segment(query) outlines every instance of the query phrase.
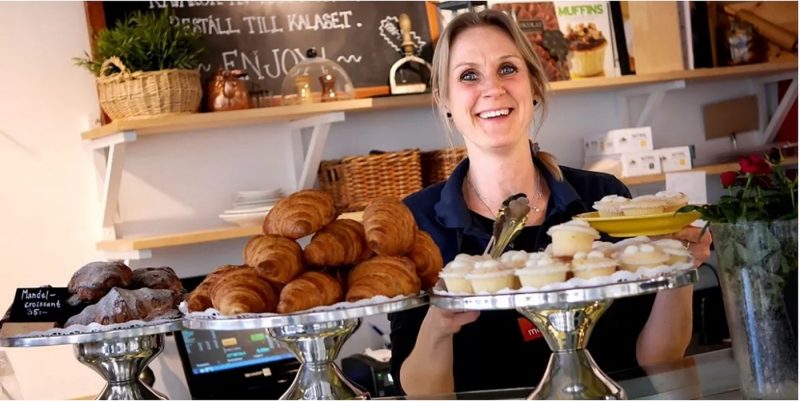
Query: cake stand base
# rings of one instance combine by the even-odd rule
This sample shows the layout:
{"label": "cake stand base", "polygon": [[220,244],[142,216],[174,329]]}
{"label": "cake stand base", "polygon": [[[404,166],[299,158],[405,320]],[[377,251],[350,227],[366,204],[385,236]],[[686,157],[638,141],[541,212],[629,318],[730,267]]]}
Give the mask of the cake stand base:
{"label": "cake stand base", "polygon": [[285,400],[300,399],[304,400],[359,399],[369,399],[369,394],[348,380],[334,363],[343,344],[360,324],[361,318],[314,323],[288,325],[280,327],[267,328],[269,335],[292,352],[301,361],[301,366],[293,383],[280,399]]}
{"label": "cake stand base", "polygon": [[143,369],[158,355],[163,351],[165,335],[163,333],[118,339],[107,339],[98,341],[75,344],[74,351],[76,358],[81,362],[99,373],[106,381],[106,385],[96,399],[115,400],[155,400],[167,398],[142,382],[139,377]]}

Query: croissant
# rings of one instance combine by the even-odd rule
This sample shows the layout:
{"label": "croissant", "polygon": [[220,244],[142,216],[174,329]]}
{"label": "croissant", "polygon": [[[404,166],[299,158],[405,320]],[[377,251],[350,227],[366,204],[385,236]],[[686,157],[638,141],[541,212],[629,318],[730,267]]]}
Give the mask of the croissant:
{"label": "croissant", "polygon": [[417,295],[421,289],[421,282],[415,271],[415,267],[412,261],[405,257],[377,256],[356,266],[348,275],[348,290],[346,296],[346,300],[351,302],[363,299],[371,298],[378,295],[393,297],[400,295]]}
{"label": "croissant", "polygon": [[414,262],[416,268],[416,272],[420,279],[424,289],[432,288],[438,280],[438,275],[443,267],[443,259],[439,248],[428,233],[417,229],[414,243],[411,250],[407,256]]}
{"label": "croissant", "polygon": [[333,197],[329,193],[318,190],[309,189],[300,191],[280,200],[268,213],[263,224],[263,230],[265,234],[278,235],[293,239],[298,239],[314,233],[330,223],[336,218],[336,211]]}
{"label": "croissant", "polygon": [[250,239],[244,249],[244,259],[246,264],[256,269],[258,273],[267,279],[277,283],[285,284],[303,272],[302,249],[298,243],[291,239],[275,235],[260,235]]}
{"label": "croissant", "polygon": [[363,224],[368,247],[379,255],[390,256],[403,256],[412,248],[416,226],[414,218],[410,210],[399,200],[387,197],[383,197],[372,201],[366,208],[363,215]]}
{"label": "croissant", "polygon": [[160,318],[178,317],[179,313],[176,307],[180,303],[181,295],[168,289],[156,289],[144,288],[133,290],[129,290],[121,288],[113,288],[97,303],[87,307],[80,313],[69,318],[65,324],[65,327],[76,324],[88,325],[93,322],[104,324],[122,323],[133,320],[140,320],[147,321]]}
{"label": "croissant", "polygon": [[132,276],[132,272],[130,268],[122,262],[116,261],[112,262],[92,262],[85,265],[76,271],[71,278],[68,285],[68,290],[73,296],[67,301],[72,305],[76,305],[81,302],[93,303],[98,301],[102,298],[114,287],[126,287],[131,284]]}
{"label": "croissant", "polygon": [[277,313],[291,313],[308,309],[319,306],[330,305],[342,301],[344,297],[343,288],[335,278],[325,273],[311,271],[303,274],[286,285],[280,293],[279,302],[277,308]]}
{"label": "croissant", "polygon": [[357,263],[365,252],[366,244],[362,223],[349,219],[340,219],[334,221],[315,234],[303,251],[304,260],[310,265],[316,267],[339,266]]}
{"label": "croissant", "polygon": [[211,298],[209,293],[212,286],[217,282],[219,278],[227,272],[236,269],[242,268],[242,266],[232,265],[224,265],[219,267],[207,275],[203,281],[188,295],[187,303],[189,311],[204,311],[212,306]]}
{"label": "croissant", "polygon": [[233,315],[243,313],[251,313],[274,312],[277,305],[277,297],[271,284],[251,267],[245,267],[225,272],[210,289],[210,295],[213,307],[225,315]]}

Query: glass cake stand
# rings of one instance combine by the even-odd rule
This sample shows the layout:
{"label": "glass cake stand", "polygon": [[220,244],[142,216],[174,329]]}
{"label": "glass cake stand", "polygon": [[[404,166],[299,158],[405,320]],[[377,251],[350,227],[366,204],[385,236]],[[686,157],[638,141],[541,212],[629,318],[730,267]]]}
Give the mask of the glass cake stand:
{"label": "glass cake stand", "polygon": [[115,329],[99,332],[84,332],[72,334],[34,335],[24,335],[9,337],[0,337],[0,347],[33,347],[72,344],[77,359],[97,372],[105,379],[106,385],[95,399],[124,400],[168,399],[141,381],[139,377],[144,368],[158,355],[163,351],[165,342],[165,333],[176,331],[182,329],[181,320],[174,320],[146,323],[134,327]]}
{"label": "glass cake stand", "polygon": [[275,314],[252,317],[212,317],[187,315],[184,320],[184,324],[188,329],[221,330],[266,329],[269,335],[293,353],[302,364],[291,386],[280,398],[285,400],[300,399],[368,399],[370,395],[348,380],[334,363],[343,344],[360,324],[362,318],[373,315],[400,311],[427,304],[427,294],[397,299],[391,299],[385,302],[335,309],[279,315]]}
{"label": "glass cake stand", "polygon": [[543,334],[552,353],[544,375],[535,390],[529,395],[527,399],[626,399],[623,389],[600,370],[586,348],[592,331],[597,321],[615,299],[682,287],[697,282],[697,270],[691,269],[643,280],[621,282],[590,287],[584,287],[547,291],[465,296],[439,294],[431,295],[429,303],[442,309],[457,310],[498,310],[515,309],[535,324]]}

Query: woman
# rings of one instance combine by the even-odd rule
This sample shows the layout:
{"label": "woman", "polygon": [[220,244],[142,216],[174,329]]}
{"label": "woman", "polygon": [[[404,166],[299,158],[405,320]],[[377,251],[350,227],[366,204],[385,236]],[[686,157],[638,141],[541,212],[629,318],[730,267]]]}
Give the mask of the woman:
{"label": "woman", "polygon": [[[510,248],[539,252],[550,242],[546,232],[549,227],[570,220],[572,216],[590,210],[592,203],[609,193],[631,197],[628,189],[613,176],[558,166],[554,157],[531,146],[528,134],[537,105],[544,107],[546,80],[543,70],[528,41],[514,22],[501,12],[490,10],[457,16],[443,32],[434,54],[432,82],[436,104],[448,130],[455,128],[463,135],[469,158],[461,163],[446,182],[430,187],[405,199],[421,229],[430,233],[440,248],[446,263],[460,253],[481,254],[488,242],[495,213],[504,199],[517,192],[526,194],[531,206],[526,226]],[[393,377],[407,394],[430,395],[472,390],[536,386],[543,373],[551,352],[543,338],[530,330],[524,318],[515,311],[452,312],[429,306],[390,315],[393,348],[392,367]],[[597,324],[589,344],[589,350],[601,368],[607,371],[639,365],[649,365],[681,358],[691,338],[691,286],[654,295],[617,300]],[[698,262],[708,258],[710,238],[704,237],[693,249]],[[698,239],[698,232],[687,227],[677,237]]]}

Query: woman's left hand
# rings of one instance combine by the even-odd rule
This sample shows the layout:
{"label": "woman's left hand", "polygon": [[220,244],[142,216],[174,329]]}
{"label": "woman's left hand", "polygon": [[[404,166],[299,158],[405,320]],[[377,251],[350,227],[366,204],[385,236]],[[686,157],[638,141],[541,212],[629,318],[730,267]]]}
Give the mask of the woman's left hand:
{"label": "woman's left hand", "polygon": [[682,241],[691,253],[694,259],[695,267],[699,267],[703,263],[709,259],[710,255],[710,248],[712,241],[711,233],[707,230],[701,237],[700,234],[703,229],[693,226],[686,226],[680,231],[672,235],[672,238]]}

